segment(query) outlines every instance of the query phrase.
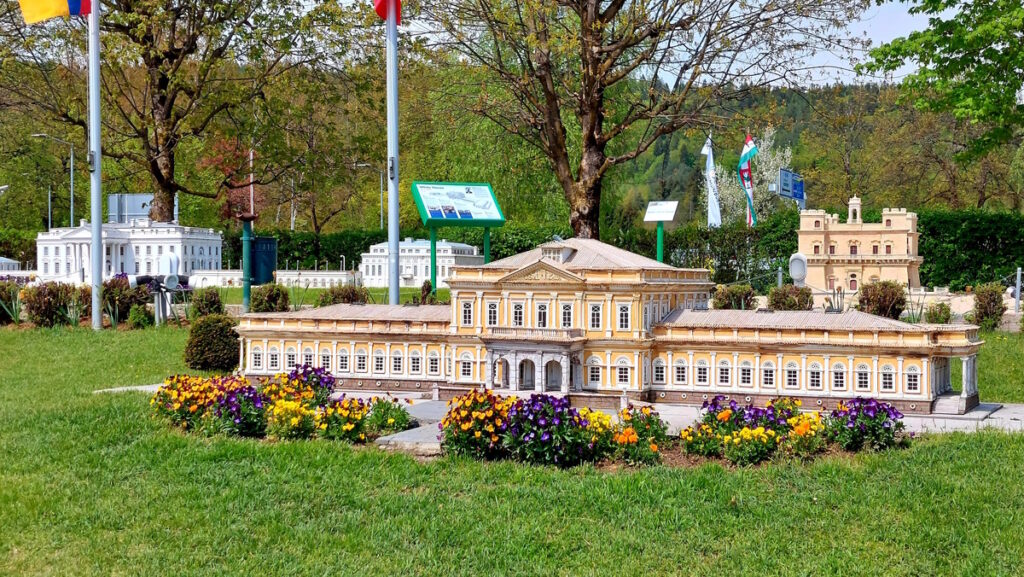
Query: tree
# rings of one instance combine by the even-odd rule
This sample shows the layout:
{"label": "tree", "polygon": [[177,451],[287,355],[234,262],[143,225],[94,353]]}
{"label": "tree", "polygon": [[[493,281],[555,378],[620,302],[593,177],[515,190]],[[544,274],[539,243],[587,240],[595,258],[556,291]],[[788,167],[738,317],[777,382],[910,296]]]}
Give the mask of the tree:
{"label": "tree", "polygon": [[[760,139],[755,139],[759,150],[752,162],[754,189],[754,207],[759,219],[766,217],[776,211],[779,206],[779,199],[776,194],[769,191],[768,186],[778,180],[780,168],[790,168],[792,159],[792,150],[788,147],[775,146],[775,137],[776,131],[774,127],[767,127]],[[716,172],[721,212],[723,221],[746,221],[746,194],[738,181],[736,166],[726,167],[716,164]],[[707,206],[706,180],[702,179],[700,183],[700,201],[702,208]]]}
{"label": "tree", "polygon": [[975,158],[1015,138],[1015,132],[1024,126],[1024,91],[1021,74],[1024,69],[1024,7],[1019,0],[899,0],[912,5],[909,13],[929,15],[929,28],[894,40],[870,51],[871,60],[860,67],[863,72],[892,72],[909,64],[917,65],[918,70],[904,78],[903,85],[917,107],[926,110],[951,113],[958,119],[984,124],[985,129],[960,156],[963,160]]}
{"label": "tree", "polygon": [[490,71],[490,78],[480,83],[472,109],[532,144],[545,155],[568,202],[572,227],[578,237],[598,237],[602,180],[612,167],[628,162],[647,150],[659,137],[683,129],[711,129],[754,87],[793,80],[804,68],[804,57],[818,47],[842,48],[847,41],[837,33],[864,8],[861,0],[786,0],[743,2],[712,0],[424,0],[425,13],[446,33],[442,40],[459,52],[468,64]]}
{"label": "tree", "polygon": [[[104,2],[102,72],[104,156],[149,176],[155,197],[150,215],[157,221],[171,221],[175,195],[181,193],[212,198],[232,180],[228,177],[212,190],[196,186],[193,168],[178,166],[180,148],[191,139],[202,139],[218,123],[229,125],[263,95],[266,88],[285,71],[298,66],[328,65],[342,60],[332,54],[347,51],[346,15],[356,16],[356,11],[329,1],[301,10],[287,0],[115,0]],[[42,25],[24,26],[14,2],[4,1],[0,19],[0,104],[28,106],[84,131],[87,125],[84,19],[54,20]]]}

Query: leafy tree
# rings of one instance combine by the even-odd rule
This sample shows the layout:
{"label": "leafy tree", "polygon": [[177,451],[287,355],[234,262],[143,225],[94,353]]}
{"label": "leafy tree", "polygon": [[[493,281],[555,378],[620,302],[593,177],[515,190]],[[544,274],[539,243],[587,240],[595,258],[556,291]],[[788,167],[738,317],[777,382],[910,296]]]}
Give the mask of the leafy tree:
{"label": "leafy tree", "polygon": [[872,50],[870,61],[861,66],[861,70],[873,72],[892,72],[908,64],[917,64],[918,70],[904,78],[903,85],[917,107],[926,110],[952,113],[956,119],[984,124],[983,133],[969,142],[961,158],[975,158],[1015,138],[1015,131],[1024,127],[1024,93],[1021,76],[1024,65],[1024,7],[1019,0],[899,0],[911,5],[909,13],[929,15],[929,27],[892,41]]}
{"label": "leafy tree", "polygon": [[577,236],[599,238],[599,214],[603,179],[612,167],[631,161],[649,149],[660,137],[682,129],[707,130],[755,88],[791,77],[804,66],[804,56],[822,46],[841,48],[846,42],[836,34],[864,7],[862,1],[788,0],[746,2],[671,0],[519,0],[424,0],[425,13],[446,33],[443,40],[466,60],[468,66],[488,70],[489,80],[480,84],[470,108],[539,149],[547,159],[569,205],[571,224]]}

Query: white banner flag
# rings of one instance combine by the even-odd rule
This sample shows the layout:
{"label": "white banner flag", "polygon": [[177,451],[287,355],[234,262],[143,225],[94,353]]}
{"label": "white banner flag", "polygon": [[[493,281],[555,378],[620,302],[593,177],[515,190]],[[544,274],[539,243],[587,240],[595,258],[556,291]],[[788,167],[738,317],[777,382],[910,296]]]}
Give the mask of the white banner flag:
{"label": "white banner flag", "polygon": [[710,134],[700,154],[707,156],[706,163],[705,173],[707,196],[707,223],[709,228],[720,227],[722,223],[721,218],[719,199],[711,137]]}

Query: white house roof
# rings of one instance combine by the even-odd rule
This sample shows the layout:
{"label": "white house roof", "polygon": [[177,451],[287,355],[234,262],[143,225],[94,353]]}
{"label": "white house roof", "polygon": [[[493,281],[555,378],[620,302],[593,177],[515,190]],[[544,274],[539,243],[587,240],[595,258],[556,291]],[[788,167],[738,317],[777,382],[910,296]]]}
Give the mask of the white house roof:
{"label": "white house roof", "polygon": [[19,262],[9,258],[4,257],[0,257],[0,263],[7,264],[20,264]]}
{"label": "white house roof", "polygon": [[[430,248],[430,241],[426,239],[416,239],[406,238],[400,242],[400,248]],[[440,240],[436,243],[438,247],[444,247],[473,249],[477,248],[472,245],[444,240]],[[371,245],[371,248],[378,248],[387,247],[388,243],[386,241]]]}
{"label": "white house roof", "polygon": [[593,239],[571,238],[545,243],[531,250],[489,263],[483,268],[500,269],[517,269],[522,268],[542,259],[544,249],[558,248],[567,249],[570,254],[559,264],[567,270],[606,269],[637,270],[646,269],[677,270],[673,267],[657,261]]}

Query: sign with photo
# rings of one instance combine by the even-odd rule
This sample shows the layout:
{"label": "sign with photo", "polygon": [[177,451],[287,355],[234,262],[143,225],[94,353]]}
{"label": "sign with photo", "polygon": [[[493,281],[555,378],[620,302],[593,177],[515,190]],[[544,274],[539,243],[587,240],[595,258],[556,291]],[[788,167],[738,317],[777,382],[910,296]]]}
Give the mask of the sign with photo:
{"label": "sign with photo", "polygon": [[483,227],[500,226],[505,223],[505,218],[491,186],[485,183],[413,182],[412,193],[424,225],[431,226],[476,226]]}

